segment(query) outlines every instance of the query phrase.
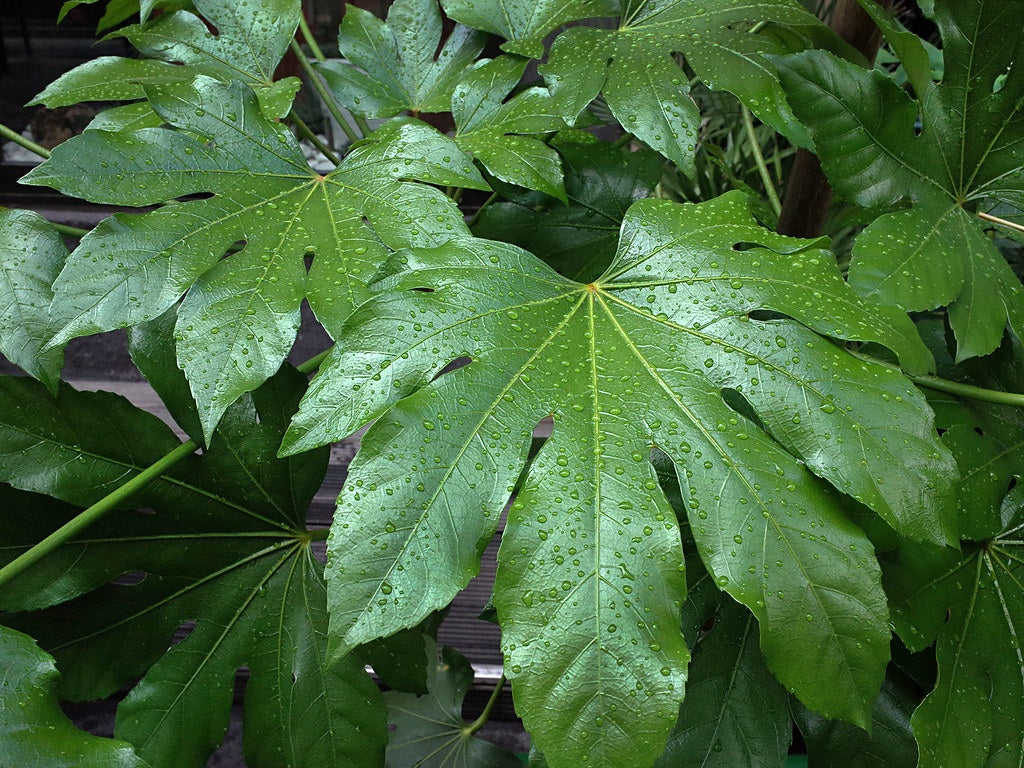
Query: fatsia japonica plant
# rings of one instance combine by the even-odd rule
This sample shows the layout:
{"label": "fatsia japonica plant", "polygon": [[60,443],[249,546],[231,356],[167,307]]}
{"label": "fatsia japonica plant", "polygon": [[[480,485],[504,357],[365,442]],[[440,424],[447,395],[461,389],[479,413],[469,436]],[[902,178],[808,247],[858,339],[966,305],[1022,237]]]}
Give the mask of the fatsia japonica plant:
{"label": "fatsia japonica plant", "polygon": [[[298,0],[110,2],[103,23],[136,53],[95,58],[60,77],[34,99],[49,108],[96,101],[105,107],[84,132],[49,151],[5,128],[4,135],[45,158],[20,181],[121,209],[88,231],[52,224],[32,211],[0,209],[0,352],[29,376],[0,376],[0,761],[3,765],[201,768],[224,739],[239,669],[245,668],[244,757],[251,767],[517,765],[517,757],[477,736],[507,678],[476,720],[462,710],[474,671],[457,650],[437,645],[439,617],[479,571],[485,546],[500,538],[491,604],[515,709],[531,739],[530,765],[561,767],[784,766],[791,748],[817,766],[959,768],[1024,766],[1024,495],[1019,485],[1024,441],[1024,0],[925,0],[893,11],[875,0],[802,3],[797,0],[394,0],[384,18],[350,5],[335,39],[315,40]],[[78,391],[60,379],[65,347],[73,339],[127,328],[131,357],[179,429],[111,393]],[[307,526],[307,511],[326,474],[329,447],[366,427],[328,529]],[[59,704],[119,696],[113,739],[78,731]],[[288,362],[305,302],[334,345],[296,367]],[[826,229],[798,238],[789,224],[815,183]]]}

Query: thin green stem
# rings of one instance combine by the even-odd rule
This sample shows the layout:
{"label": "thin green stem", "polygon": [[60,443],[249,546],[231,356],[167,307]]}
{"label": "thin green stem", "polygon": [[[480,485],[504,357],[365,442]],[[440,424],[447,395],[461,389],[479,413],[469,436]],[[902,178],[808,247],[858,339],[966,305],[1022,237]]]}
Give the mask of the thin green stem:
{"label": "thin green stem", "polygon": [[629,132],[627,132],[613,143],[613,147],[619,148],[628,144],[635,138],[633,134]]}
{"label": "thin green stem", "polygon": [[320,62],[325,62],[326,58],[321,49],[316,41],[306,20],[304,14],[300,14],[299,21],[299,29],[303,37],[304,41],[309,48],[314,57]]}
{"label": "thin green stem", "polygon": [[372,130],[365,118],[353,114],[353,119],[357,127],[364,137],[372,133]]}
{"label": "thin green stem", "polygon": [[484,209],[493,203],[499,196],[497,192],[494,192],[478,209],[469,220],[468,225],[471,228],[477,223]]}
{"label": "thin green stem", "polygon": [[337,156],[309,127],[293,109],[289,114],[288,119],[296,128],[302,136],[306,139],[328,159],[336,166],[340,164],[340,160]]}
{"label": "thin green stem", "polygon": [[308,538],[310,542],[325,541],[328,537],[331,528],[318,528],[316,529],[311,529],[307,532]]}
{"label": "thin green stem", "polygon": [[292,39],[290,43],[290,48],[294,52],[308,79],[323,101],[328,110],[338,123],[350,142],[354,143],[361,137],[356,133],[343,114],[340,107],[333,96],[326,88],[296,40]]}
{"label": "thin green stem", "polygon": [[975,215],[984,220],[1008,228],[1013,229],[1017,231],[1024,232],[1024,225],[1004,219],[1000,218],[984,212],[979,212]]}
{"label": "thin green stem", "polygon": [[1024,407],[1024,394],[1014,393],[988,389],[949,380],[934,376],[910,376],[911,380],[920,386],[954,395],[968,399],[995,404],[1019,407]]}
{"label": "thin green stem", "polygon": [[[199,449],[199,443],[191,439],[180,444],[129,480],[77,515],[65,524],[0,569],[0,588],[61,546],[78,535],[109,512],[119,507],[133,495]],[[298,365],[295,369],[307,374],[317,369],[330,350],[328,349]],[[326,540],[327,529],[317,529],[309,532],[309,541]]]}
{"label": "thin green stem", "polygon": [[62,224],[55,222],[49,222],[56,231],[61,234],[68,237],[80,239],[90,232],[90,230],[80,228]]}
{"label": "thin green stem", "polygon": [[744,128],[751,145],[756,165],[770,203],[777,217],[781,213],[782,205],[763,155],[761,146],[755,130],[751,112],[745,105],[741,105],[741,111]]}
{"label": "thin green stem", "polygon": [[506,681],[504,673],[497,683],[479,717],[465,727],[464,732],[468,735],[473,735],[479,731],[487,722],[494,707],[501,693]]}
{"label": "thin green stem", "polygon": [[45,538],[0,569],[0,588],[40,560],[83,531],[174,466],[192,454],[200,447],[195,440],[188,440],[171,451],[124,484],[89,507]]}
{"label": "thin green stem", "polygon": [[0,124],[0,136],[13,142],[44,159],[49,159],[51,155],[50,151],[38,144],[22,136],[18,133],[5,125]]}

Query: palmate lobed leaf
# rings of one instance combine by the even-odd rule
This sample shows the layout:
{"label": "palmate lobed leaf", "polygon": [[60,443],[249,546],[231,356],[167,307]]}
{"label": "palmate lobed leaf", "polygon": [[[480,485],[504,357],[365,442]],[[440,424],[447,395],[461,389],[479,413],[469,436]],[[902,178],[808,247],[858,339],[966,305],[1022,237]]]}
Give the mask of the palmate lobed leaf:
{"label": "palmate lobed leaf", "polygon": [[[384,246],[398,247],[425,242],[439,243],[467,230],[457,207],[438,190],[406,181],[409,177],[474,188],[487,188],[480,175],[451,139],[417,121],[395,121],[353,150],[338,169],[323,177],[309,168],[298,145],[287,129],[263,116],[250,89],[240,83],[226,85],[202,75],[189,83],[149,88],[151,104],[174,129],[150,128],[128,133],[89,131],[61,145],[47,161],[25,177],[25,183],[47,185],[95,202],[142,206],[197,193],[213,193],[213,198],[169,204],[144,215],[117,214],[101,222],[72,253],[54,285],[58,344],[79,336],[130,326],[159,316],[188,292],[177,314],[178,356],[199,406],[204,434],[209,437],[224,410],[242,393],[251,390],[276,371],[294,341],[303,297],[331,333],[368,294],[364,285],[383,258]],[[234,242],[243,240],[245,248],[222,259]],[[314,253],[308,284],[304,258]]]}
{"label": "palmate lobed leaf", "polygon": [[795,0],[715,0],[711,2],[684,0],[642,0],[624,3],[618,29],[606,30],[578,27],[563,32],[555,41],[541,71],[564,111],[574,117],[601,92],[620,124],[676,164],[685,173],[692,175],[700,115],[690,96],[686,76],[671,54],[681,52],[697,75],[710,88],[734,93],[768,124],[798,144],[807,145],[810,137],[791,112],[775,72],[765,55],[793,50],[771,34],[750,32],[755,23],[769,22],[800,34],[816,35],[825,31],[820,22]]}
{"label": "palmate lobed leaf", "polygon": [[[115,732],[155,768],[202,768],[227,729],[237,669],[248,667],[243,745],[248,766],[272,768],[332,765],[370,768],[381,763],[386,737],[383,702],[359,659],[328,660],[326,596],[322,566],[313,556],[304,522],[306,509],[323,478],[328,453],[322,449],[283,461],[273,455],[303,388],[304,377],[288,368],[230,408],[207,451],[171,469],[132,500],[151,511],[117,510],[4,587],[0,600],[4,623],[30,633],[55,657],[64,677],[59,691],[63,699],[88,700],[107,696],[141,675],[141,679],[119,706]],[[55,400],[29,379],[0,379],[5,406],[0,419],[3,482],[75,504],[90,503],[152,463],[178,441],[156,418],[107,393],[81,393],[64,386]],[[0,485],[4,514],[0,531],[0,559],[7,562],[75,514],[75,508]],[[196,625],[184,640],[168,649],[175,629],[193,619]],[[130,574],[129,583],[111,581]]]}
{"label": "palmate lobed leaf", "polygon": [[460,25],[455,28],[438,53],[443,20],[436,0],[397,0],[390,6],[386,22],[367,11],[352,5],[347,6],[340,28],[338,41],[339,51],[347,62],[331,62],[317,65],[331,90],[350,111],[365,117],[389,117],[406,110],[414,112],[448,112],[457,81],[483,48],[486,35]]}
{"label": "palmate lobed leaf", "polygon": [[119,29],[110,36],[125,37],[144,55],[143,59],[109,56],[97,57],[65,73],[36,96],[31,103],[57,107],[85,101],[132,101],[146,98],[146,87],[190,82],[199,74],[225,81],[239,80],[253,86],[268,117],[282,118],[288,113],[300,83],[295,77],[275,82],[274,73],[297,29],[301,3],[297,0],[252,0],[243,4],[230,0],[194,0],[194,10],[172,10],[151,20],[145,20],[154,3],[144,3],[141,23]]}
{"label": "palmate lobed leaf", "polygon": [[55,691],[60,677],[52,658],[40,649],[29,636],[0,625],[0,760],[6,765],[32,768],[148,768],[147,764],[136,755],[128,743],[94,736],[75,728],[61,710]]}
{"label": "palmate lobed leaf", "polygon": [[[860,301],[843,283],[823,242],[784,238],[757,227],[739,193],[696,206],[641,200],[627,213],[616,258],[602,277],[587,286],[564,279],[526,252],[506,244],[460,238],[438,248],[409,251],[377,295],[352,316],[287,433],[282,451],[297,452],[342,437],[373,418],[342,494],[330,541],[329,596],[337,652],[408,626],[449,601],[469,581],[527,456],[533,428],[543,416],[554,415],[554,432],[532,463],[503,532],[495,594],[507,664],[521,717],[552,764],[644,765],[660,754],[682,697],[688,653],[678,628],[685,587],[679,531],[648,458],[655,445],[676,465],[697,547],[719,586],[752,610],[761,625],[761,647],[774,674],[812,708],[865,724],[888,658],[887,611],[870,542],[844,515],[839,497],[811,475],[812,471],[868,505],[908,536],[946,543],[954,469],[931,424],[931,412],[913,386],[896,371],[856,358],[816,334],[878,341],[896,350],[910,369],[929,366],[930,358],[904,314]],[[738,392],[761,423],[728,407],[722,390]],[[449,362],[472,357],[469,366],[430,382]],[[794,318],[758,320],[748,314],[765,308]]]}
{"label": "palmate lobed leaf", "polygon": [[[1004,32],[1024,25],[1023,1],[948,0],[934,3],[931,13],[942,34],[945,68],[942,83],[932,85],[914,102],[883,72],[863,69],[822,52],[807,52],[776,60],[795,112],[811,131],[825,172],[836,191],[855,203],[874,208],[910,201],[909,208],[880,216],[856,240],[849,281],[858,292],[915,311],[949,305],[949,320],[958,341],[958,360],[990,353],[998,346],[1007,323],[1018,337],[1024,335],[1024,292],[1018,279],[986,235],[974,212],[1001,203],[1020,208],[1024,205],[1024,71],[1020,38]],[[920,112],[922,129],[915,127]]]}

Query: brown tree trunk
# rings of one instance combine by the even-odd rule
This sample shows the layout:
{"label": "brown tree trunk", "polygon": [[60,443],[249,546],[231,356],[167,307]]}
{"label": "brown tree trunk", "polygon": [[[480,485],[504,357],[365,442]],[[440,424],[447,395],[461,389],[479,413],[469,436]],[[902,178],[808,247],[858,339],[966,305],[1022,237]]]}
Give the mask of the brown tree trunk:
{"label": "brown tree trunk", "polygon": [[[797,152],[787,185],[777,230],[782,234],[800,237],[815,237],[820,235],[831,204],[832,191],[821,169],[819,159],[812,153],[802,148]],[[873,62],[881,44],[882,38],[881,32],[856,0],[837,0],[830,25],[839,37],[863,53],[869,62]],[[891,7],[893,0],[874,0],[887,9]]]}

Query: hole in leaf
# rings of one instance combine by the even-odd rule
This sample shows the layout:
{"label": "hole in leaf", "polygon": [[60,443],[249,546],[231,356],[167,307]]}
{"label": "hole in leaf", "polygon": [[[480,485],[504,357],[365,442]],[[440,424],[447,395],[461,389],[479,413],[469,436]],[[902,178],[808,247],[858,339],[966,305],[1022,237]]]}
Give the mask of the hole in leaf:
{"label": "hole in leaf", "polygon": [[738,242],[733,244],[732,250],[741,252],[746,251],[765,248],[764,244],[749,242]]}

